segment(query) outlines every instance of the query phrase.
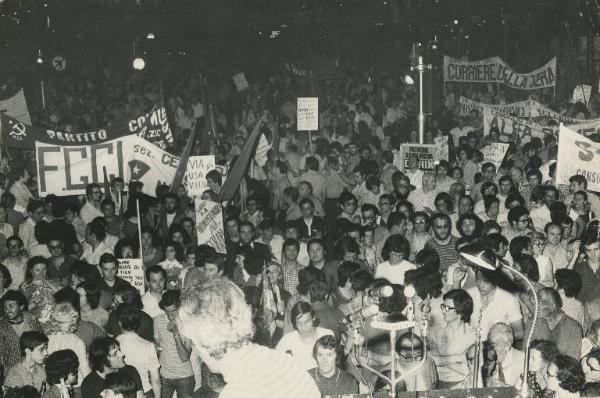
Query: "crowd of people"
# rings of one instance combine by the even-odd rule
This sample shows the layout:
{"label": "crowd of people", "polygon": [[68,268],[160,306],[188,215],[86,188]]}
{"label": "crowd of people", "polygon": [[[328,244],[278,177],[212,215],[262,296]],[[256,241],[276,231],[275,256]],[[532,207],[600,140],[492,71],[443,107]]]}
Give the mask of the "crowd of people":
{"label": "crowd of people", "polygon": [[[243,179],[245,190],[222,204],[226,254],[198,241],[199,220],[185,188],[157,185],[155,197],[143,195],[138,183],[114,178],[108,188],[92,182],[83,197],[38,197],[34,161],[27,152],[3,157],[0,205],[0,294],[2,306],[0,325],[0,360],[3,392],[6,397],[173,397],[312,397],[386,391],[390,384],[367,369],[371,367],[390,377],[392,367],[405,378],[395,386],[400,391],[522,385],[525,381],[534,396],[576,397],[600,395],[600,239],[598,223],[600,199],[582,175],[571,176],[569,186],[558,190],[553,181],[558,144],[554,135],[512,143],[500,167],[484,160],[481,149],[499,138],[493,131],[484,132],[480,114],[458,116],[458,93],[450,92],[442,108],[427,123],[425,142],[448,135],[449,159],[436,159],[431,171],[416,153],[404,160],[399,151],[401,143],[417,143],[415,91],[396,76],[357,76],[325,84],[320,95],[319,129],[310,135],[296,130],[296,80],[283,73],[252,84],[242,98],[229,84],[215,85],[215,104],[211,118],[200,95],[201,78],[186,76],[164,96],[176,142],[169,151],[179,154],[190,132],[206,124],[212,129],[207,141],[198,141],[193,153],[212,153],[219,168],[205,175],[209,188],[200,199],[218,202],[219,193],[256,123],[272,146],[265,167],[252,164]],[[161,98],[158,85],[106,72],[94,78],[82,75],[56,83],[48,93],[59,98],[34,116],[34,124],[66,131],[91,129],[142,114]],[[539,298],[539,318],[534,325],[535,299],[529,285],[505,270],[485,270],[464,259],[463,254],[487,257],[515,268],[531,281]],[[120,259],[143,258],[145,289],[141,292],[119,274]],[[374,320],[393,322],[416,321],[401,332],[393,346],[387,333],[373,326]],[[483,102],[505,102],[503,95],[488,88],[467,94]],[[573,118],[591,116],[579,104],[564,108]],[[524,350],[532,331],[529,374],[524,375]],[[102,84],[103,79],[123,82],[118,91]]]}

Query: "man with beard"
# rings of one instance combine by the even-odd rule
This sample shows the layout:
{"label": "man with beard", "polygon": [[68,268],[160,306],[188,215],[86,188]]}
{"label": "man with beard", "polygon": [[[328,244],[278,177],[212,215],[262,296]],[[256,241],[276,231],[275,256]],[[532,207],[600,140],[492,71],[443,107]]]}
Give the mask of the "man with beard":
{"label": "man with beard", "polygon": [[159,217],[157,232],[160,238],[164,239],[167,235],[171,225],[180,223],[186,216],[185,212],[180,209],[180,199],[175,193],[169,192],[163,197],[163,210]]}
{"label": "man with beard", "polygon": [[1,299],[4,316],[0,321],[0,364],[5,370],[21,361],[19,342],[20,337],[24,332],[33,331],[43,333],[42,327],[32,314],[26,311],[28,304],[27,300],[22,291],[8,290]]}

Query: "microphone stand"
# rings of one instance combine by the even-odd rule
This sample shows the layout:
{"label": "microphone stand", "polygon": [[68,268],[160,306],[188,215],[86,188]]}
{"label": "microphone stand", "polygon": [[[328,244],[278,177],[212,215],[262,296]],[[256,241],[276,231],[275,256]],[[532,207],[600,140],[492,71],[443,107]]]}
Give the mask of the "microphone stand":
{"label": "microphone stand", "polygon": [[481,335],[481,325],[483,313],[483,306],[480,310],[479,314],[477,332],[476,338],[475,351],[473,359],[473,367],[472,365],[473,370],[471,388],[478,388],[479,380],[480,361],[481,353],[482,336]]}

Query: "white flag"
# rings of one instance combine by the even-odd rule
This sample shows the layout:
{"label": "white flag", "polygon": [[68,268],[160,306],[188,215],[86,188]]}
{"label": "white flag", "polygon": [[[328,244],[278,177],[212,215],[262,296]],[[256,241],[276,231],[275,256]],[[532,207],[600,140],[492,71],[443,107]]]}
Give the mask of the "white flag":
{"label": "white flag", "polygon": [[148,195],[152,196],[156,196],[156,188],[158,182],[167,184],[171,184],[174,178],[180,158],[170,154],[153,144],[138,136],[129,136],[132,142],[131,151],[131,155],[128,163],[130,176],[130,181],[139,181],[143,183],[143,192]]}

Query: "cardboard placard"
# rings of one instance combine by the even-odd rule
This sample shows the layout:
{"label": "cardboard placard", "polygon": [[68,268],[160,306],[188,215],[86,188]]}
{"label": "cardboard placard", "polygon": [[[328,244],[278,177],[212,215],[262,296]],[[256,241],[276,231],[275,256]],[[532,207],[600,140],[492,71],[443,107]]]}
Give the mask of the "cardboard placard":
{"label": "cardboard placard", "polygon": [[140,258],[134,258],[130,259],[118,259],[119,264],[117,276],[127,281],[139,291],[142,296],[145,292],[145,274],[143,266],[143,260]]}
{"label": "cardboard placard", "polygon": [[206,174],[215,168],[215,159],[214,155],[207,155],[203,156],[190,156],[189,158],[187,167],[185,173],[184,182],[189,196],[201,196],[204,191],[208,189],[208,184],[206,180]]}
{"label": "cardboard placard", "polygon": [[207,244],[211,246],[219,253],[226,253],[226,250],[224,234],[224,228],[221,205],[214,202],[196,199],[195,202],[197,235],[198,241],[198,245]]}
{"label": "cardboard placard", "polygon": [[298,97],[297,100],[297,131],[314,131],[318,130],[319,115],[318,114],[318,97]]}

